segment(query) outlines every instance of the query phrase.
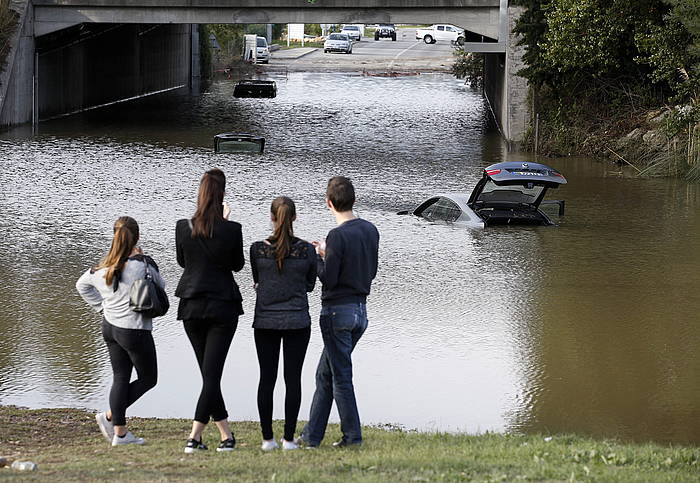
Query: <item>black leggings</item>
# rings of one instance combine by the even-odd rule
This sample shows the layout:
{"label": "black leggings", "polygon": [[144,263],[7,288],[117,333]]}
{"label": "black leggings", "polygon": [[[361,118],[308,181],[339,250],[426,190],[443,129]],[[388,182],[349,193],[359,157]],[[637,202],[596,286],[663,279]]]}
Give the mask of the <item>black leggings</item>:
{"label": "black leggings", "polygon": [[214,421],[227,419],[228,415],[221,391],[221,379],[227,354],[237,327],[237,315],[232,322],[221,322],[210,319],[197,319],[184,321],[184,327],[195,353],[203,380],[202,388],[195,411],[194,420],[205,424],[209,422],[210,418]]}
{"label": "black leggings", "polygon": [[[102,324],[102,333],[108,350],[113,372],[113,382],[110,393],[109,400],[112,417],[112,423],[116,426],[124,426],[126,422],[125,415],[126,409],[136,401],[146,392],[155,386],[157,382],[157,367],[156,352],[151,330],[133,329],[128,329],[117,327],[103,319]],[[133,368],[135,368],[138,378],[130,383]]]}
{"label": "black leggings", "polygon": [[278,372],[280,344],[283,340],[284,346],[283,356],[284,364],[284,377],[286,389],[285,400],[285,418],[284,439],[291,442],[294,438],[301,401],[301,374],[306,352],[310,338],[310,328],[284,330],[264,329],[255,329],[254,334],[260,370],[260,378],[257,399],[263,439],[268,440],[273,439],[272,421],[273,407],[273,394]]}

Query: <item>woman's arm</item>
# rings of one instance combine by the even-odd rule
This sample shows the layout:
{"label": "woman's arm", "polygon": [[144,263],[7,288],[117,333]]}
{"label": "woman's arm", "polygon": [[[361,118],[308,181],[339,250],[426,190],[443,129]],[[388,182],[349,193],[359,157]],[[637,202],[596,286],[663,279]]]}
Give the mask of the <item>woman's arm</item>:
{"label": "woman's arm", "polygon": [[149,271],[155,283],[165,290],[166,284],[160,273],[157,265],[151,257],[146,256],[146,263],[151,266]]}
{"label": "woman's arm", "polygon": [[252,272],[253,280],[256,285],[259,281],[258,276],[257,263],[255,255],[254,256],[255,243],[253,243],[250,248],[249,258]]}
{"label": "woman's arm", "polygon": [[235,232],[235,237],[233,245],[233,257],[231,269],[235,272],[239,272],[243,268],[245,263],[243,247],[242,235],[242,231],[239,224]]}
{"label": "woman's arm", "polygon": [[306,277],[306,292],[312,292],[315,286],[317,275],[317,263],[316,259],[315,248],[313,245],[309,245],[309,255],[308,260],[309,262]]}
{"label": "woman's arm", "polygon": [[102,311],[102,303],[103,299],[99,292],[92,283],[91,279],[93,274],[89,268],[77,281],[76,284],[76,288],[80,296],[97,312]]}
{"label": "woman's arm", "polygon": [[178,226],[176,226],[176,254],[177,262],[181,267],[185,268],[185,259],[180,238],[180,231]]}

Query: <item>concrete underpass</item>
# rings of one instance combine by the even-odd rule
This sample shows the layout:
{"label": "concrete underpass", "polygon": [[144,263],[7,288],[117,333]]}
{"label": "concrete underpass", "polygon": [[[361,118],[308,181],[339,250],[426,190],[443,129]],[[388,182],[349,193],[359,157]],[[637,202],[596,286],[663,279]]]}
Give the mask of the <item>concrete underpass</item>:
{"label": "concrete underpass", "polygon": [[467,44],[466,50],[486,53],[485,92],[505,139],[516,143],[521,140],[529,120],[526,81],[514,74],[521,68],[522,53],[510,31],[519,9],[508,7],[506,0],[391,0],[387,2],[328,0],[319,5],[302,2],[265,0],[261,1],[179,0],[167,2],[163,0],[35,0],[31,3],[14,1],[15,8],[21,8],[21,24],[15,37],[5,70],[0,75],[0,126],[31,123],[141,96],[196,84],[199,78],[198,23],[440,23],[452,23],[484,36],[492,42]]}

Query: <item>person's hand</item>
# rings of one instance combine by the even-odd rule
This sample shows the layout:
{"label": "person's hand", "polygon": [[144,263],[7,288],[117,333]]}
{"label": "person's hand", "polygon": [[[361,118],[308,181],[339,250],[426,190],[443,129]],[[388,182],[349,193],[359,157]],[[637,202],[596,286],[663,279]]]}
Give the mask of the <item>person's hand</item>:
{"label": "person's hand", "polygon": [[325,242],[312,241],[312,245],[315,247],[316,253],[322,257],[325,257]]}
{"label": "person's hand", "polygon": [[223,218],[227,220],[228,220],[231,211],[230,207],[228,203],[224,201],[223,204]]}

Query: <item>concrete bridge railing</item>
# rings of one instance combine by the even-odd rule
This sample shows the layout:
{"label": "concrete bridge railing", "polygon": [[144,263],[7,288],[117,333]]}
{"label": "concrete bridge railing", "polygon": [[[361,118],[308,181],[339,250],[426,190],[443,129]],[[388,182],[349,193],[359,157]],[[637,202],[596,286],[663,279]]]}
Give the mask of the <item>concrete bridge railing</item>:
{"label": "concrete bridge railing", "polygon": [[402,23],[453,23],[478,34],[494,39],[499,39],[501,20],[499,10],[504,2],[500,0],[322,0],[311,3],[305,0],[132,0],[34,0],[37,36],[76,24],[94,22],[135,23],[189,23],[196,24],[219,23]]}

